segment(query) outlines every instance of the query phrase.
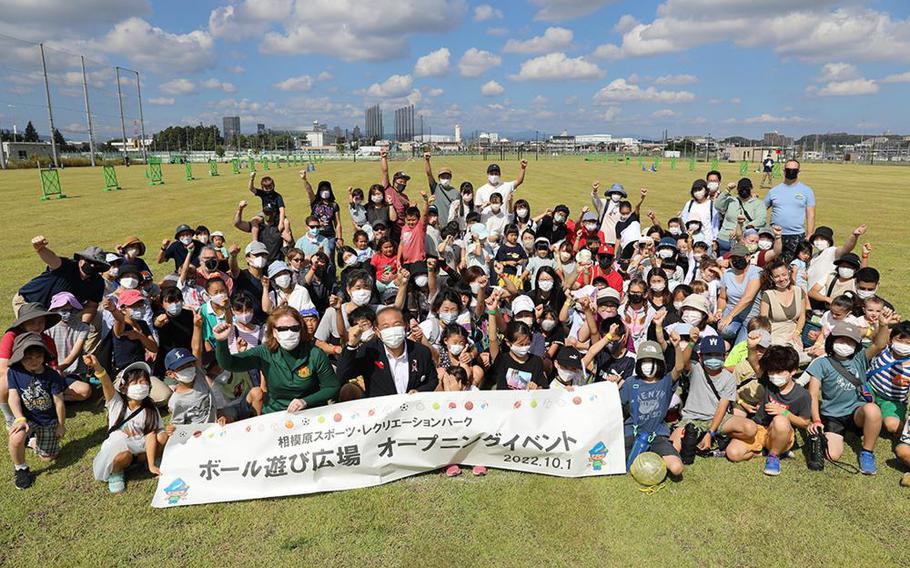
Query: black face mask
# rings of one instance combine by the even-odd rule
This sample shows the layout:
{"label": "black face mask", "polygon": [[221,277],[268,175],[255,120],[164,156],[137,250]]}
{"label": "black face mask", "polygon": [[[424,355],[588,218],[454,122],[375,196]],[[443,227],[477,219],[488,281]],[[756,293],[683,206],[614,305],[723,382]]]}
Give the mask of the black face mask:
{"label": "black face mask", "polygon": [[792,181],[798,179],[799,169],[787,168],[784,171],[785,179]]}
{"label": "black face mask", "polygon": [[402,184],[400,183],[395,185],[395,189],[400,193],[400,192],[404,192],[406,188],[406,184]]}
{"label": "black face mask", "polygon": [[94,276],[98,274],[98,270],[96,266],[88,262],[84,262],[81,268],[83,274],[88,277]]}
{"label": "black face mask", "polygon": [[212,258],[204,261],[204,266],[206,270],[211,271],[215,270],[218,266],[218,262],[217,259]]}
{"label": "black face mask", "polygon": [[632,293],[628,294],[628,299],[629,303],[634,304],[640,304],[643,300],[644,299],[642,294],[636,293]]}
{"label": "black face mask", "polygon": [[731,266],[737,270],[741,270],[745,269],[748,265],[747,259],[740,257],[736,257],[731,260]]}
{"label": "black face mask", "polygon": [[738,194],[741,200],[742,199],[747,199],[752,196],[751,195],[751,189],[747,188],[740,188],[742,189],[738,189]]}
{"label": "black face mask", "polygon": [[601,269],[606,269],[610,267],[612,265],[613,259],[609,257],[602,257],[598,259],[598,263]]}

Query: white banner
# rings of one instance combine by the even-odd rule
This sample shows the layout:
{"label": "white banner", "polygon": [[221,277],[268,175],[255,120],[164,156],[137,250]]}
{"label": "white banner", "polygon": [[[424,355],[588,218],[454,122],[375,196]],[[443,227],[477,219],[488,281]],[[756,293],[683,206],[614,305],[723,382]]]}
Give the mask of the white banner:
{"label": "white banner", "polygon": [[333,491],[378,485],[452,464],[476,465],[566,477],[578,477],[626,473],[621,406],[616,385],[605,381],[573,390],[437,392],[379,397],[306,410],[297,414],[275,413],[227,425],[179,426],[165,448],[159,481],[152,503],[157,508]]}

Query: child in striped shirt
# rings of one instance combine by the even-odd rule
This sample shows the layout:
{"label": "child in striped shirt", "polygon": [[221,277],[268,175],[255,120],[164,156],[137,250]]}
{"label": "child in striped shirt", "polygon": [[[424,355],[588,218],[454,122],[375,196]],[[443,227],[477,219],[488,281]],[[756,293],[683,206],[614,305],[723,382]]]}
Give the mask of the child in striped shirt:
{"label": "child in striped shirt", "polygon": [[902,420],[907,413],[908,393],[910,389],[910,321],[903,321],[893,327],[890,336],[890,345],[872,360],[867,373],[867,384],[875,397],[875,401],[881,409],[884,425],[887,431],[892,434],[898,433]]}

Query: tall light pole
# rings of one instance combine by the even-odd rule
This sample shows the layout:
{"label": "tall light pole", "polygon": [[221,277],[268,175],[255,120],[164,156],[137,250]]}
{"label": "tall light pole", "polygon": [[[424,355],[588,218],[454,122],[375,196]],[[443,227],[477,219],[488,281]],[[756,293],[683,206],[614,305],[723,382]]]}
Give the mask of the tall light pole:
{"label": "tall light pole", "polygon": [[123,102],[120,78],[120,66],[115,67],[119,107],[122,138],[122,143],[121,147],[124,153],[124,160],[128,159],[128,155],[126,143],[126,134],[123,107]]}
{"label": "tall light pole", "polygon": [[85,60],[84,56],[80,56],[81,62],[83,85],[84,102],[88,129],[91,160],[91,165],[96,167],[95,158],[95,147],[93,125],[90,108],[89,97],[87,85],[87,80],[85,66]]}
{"label": "tall light pole", "polygon": [[56,131],[54,126],[51,102],[45,55],[43,43],[39,44],[41,56],[44,79],[47,106],[49,122],[52,154],[54,165],[55,167],[59,167],[56,145],[55,136],[54,137]]}

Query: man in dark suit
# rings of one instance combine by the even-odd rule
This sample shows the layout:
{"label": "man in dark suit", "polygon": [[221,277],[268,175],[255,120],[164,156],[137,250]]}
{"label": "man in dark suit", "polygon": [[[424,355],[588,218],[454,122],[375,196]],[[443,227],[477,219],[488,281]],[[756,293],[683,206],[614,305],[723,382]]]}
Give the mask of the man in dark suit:
{"label": "man in dark suit", "polygon": [[[438,383],[437,371],[429,349],[423,345],[408,339],[403,313],[396,307],[385,307],[378,312],[376,325],[379,335],[363,341],[364,332],[372,336],[369,322],[363,321],[349,329],[348,342],[338,361],[337,374],[344,384],[339,399],[345,401],[360,398],[419,392],[435,391]],[[363,383],[348,382],[362,376]]]}

